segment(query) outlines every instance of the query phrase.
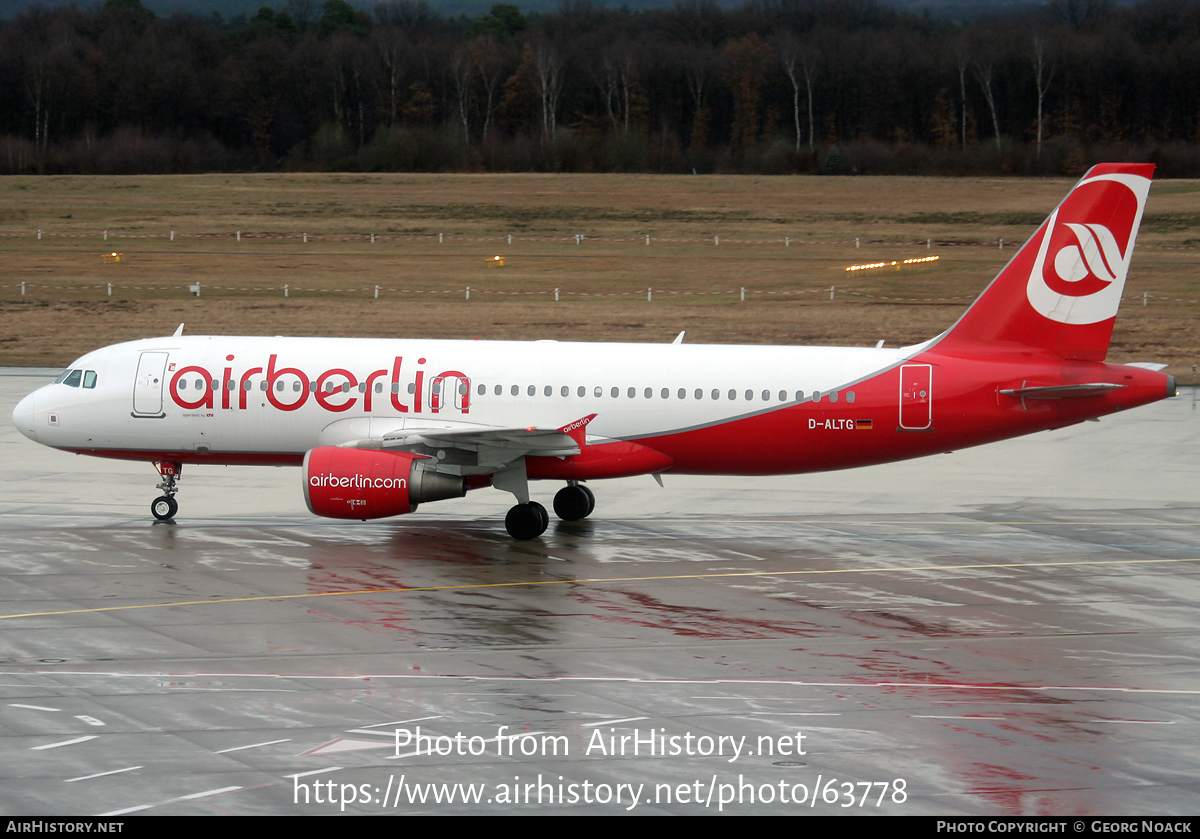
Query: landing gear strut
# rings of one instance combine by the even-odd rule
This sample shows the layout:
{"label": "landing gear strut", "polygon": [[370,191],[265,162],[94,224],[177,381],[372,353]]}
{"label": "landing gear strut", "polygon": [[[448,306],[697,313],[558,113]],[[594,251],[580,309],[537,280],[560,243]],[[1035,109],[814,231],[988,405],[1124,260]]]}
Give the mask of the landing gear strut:
{"label": "landing gear strut", "polygon": [[151,506],[152,515],[159,521],[167,521],[172,520],[178,511],[178,503],[174,497],[178,490],[177,481],[181,477],[182,463],[154,462],[155,466],[163,480],[155,487],[164,491],[163,495],[154,500]]}
{"label": "landing gear strut", "polygon": [[553,505],[556,516],[565,521],[578,521],[591,514],[595,506],[595,497],[589,488],[572,481],[555,495]]}

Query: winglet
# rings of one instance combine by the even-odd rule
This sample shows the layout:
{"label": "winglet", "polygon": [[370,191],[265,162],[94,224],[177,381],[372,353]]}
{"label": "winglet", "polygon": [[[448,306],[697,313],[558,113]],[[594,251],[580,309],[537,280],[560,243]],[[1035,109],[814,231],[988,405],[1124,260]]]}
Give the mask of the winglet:
{"label": "winglet", "polygon": [[572,438],[581,449],[585,446],[586,436],[586,427],[598,414],[593,413],[570,423],[558,429],[559,432],[566,434]]}
{"label": "winglet", "polygon": [[171,337],[178,337],[182,336],[183,331],[185,323],[181,323]]}

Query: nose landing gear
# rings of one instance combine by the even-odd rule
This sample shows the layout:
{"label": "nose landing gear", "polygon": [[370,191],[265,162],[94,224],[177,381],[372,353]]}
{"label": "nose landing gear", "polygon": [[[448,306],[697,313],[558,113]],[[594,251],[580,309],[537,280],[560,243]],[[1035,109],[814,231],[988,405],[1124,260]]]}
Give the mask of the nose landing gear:
{"label": "nose landing gear", "polygon": [[181,477],[182,463],[153,462],[163,480],[155,487],[164,491],[164,495],[157,498],[152,502],[151,511],[156,520],[161,521],[173,520],[178,510],[178,503],[173,496],[178,492],[177,481]]}

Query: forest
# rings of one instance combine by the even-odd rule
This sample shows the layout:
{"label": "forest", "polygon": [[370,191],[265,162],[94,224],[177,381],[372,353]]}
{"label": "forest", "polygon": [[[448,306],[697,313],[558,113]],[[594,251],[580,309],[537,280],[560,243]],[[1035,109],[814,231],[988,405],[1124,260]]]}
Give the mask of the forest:
{"label": "forest", "polygon": [[565,0],[556,12],[527,16],[515,5],[499,4],[479,18],[441,16],[416,0],[388,0],[368,12],[340,0],[292,0],[249,17],[156,16],[136,0],[108,0],[92,8],[36,6],[0,23],[0,159],[0,174],[288,171],[497,171],[812,174],[1078,174],[1098,159],[1154,161],[1163,177],[1200,177],[1200,4],[1194,0],[1149,0],[1119,7],[1106,0],[1053,0],[1040,9],[958,23],[887,8],[874,0],[750,0],[726,9],[709,0],[679,0],[670,8],[634,11]]}

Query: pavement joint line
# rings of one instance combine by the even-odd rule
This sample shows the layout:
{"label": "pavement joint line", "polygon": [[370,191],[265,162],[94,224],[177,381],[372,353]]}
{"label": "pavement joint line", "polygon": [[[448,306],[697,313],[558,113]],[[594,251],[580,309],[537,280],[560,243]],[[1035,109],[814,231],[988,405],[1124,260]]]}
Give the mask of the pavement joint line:
{"label": "pavement joint line", "polygon": [[0,620],[35,617],[124,611],[142,609],[225,604],[261,601],[277,601],[324,597],[350,597],[377,594],[475,590],[493,588],[511,588],[556,585],[572,585],[702,579],[884,573],[891,572],[949,571],[1057,567],[1075,567],[1200,562],[1200,557],[1180,558],[1127,559],[1009,563],[990,563],[955,565],[893,566],[880,567],[731,572],[598,578],[512,581],[499,583],[455,584],[432,586],[397,587],[348,591],[313,592],[208,600],[181,601],[0,615]]}

